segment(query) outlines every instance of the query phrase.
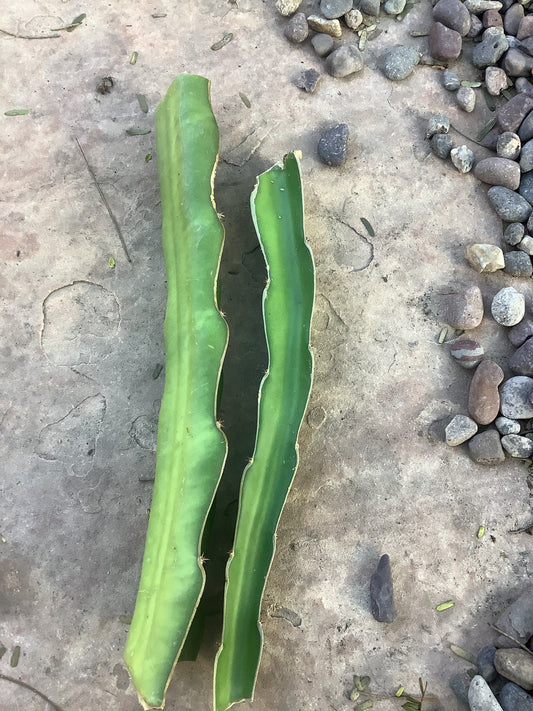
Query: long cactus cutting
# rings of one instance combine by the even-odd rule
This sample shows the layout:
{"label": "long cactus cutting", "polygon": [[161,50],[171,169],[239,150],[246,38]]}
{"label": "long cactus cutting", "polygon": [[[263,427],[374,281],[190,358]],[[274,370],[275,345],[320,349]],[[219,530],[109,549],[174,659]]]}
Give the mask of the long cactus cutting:
{"label": "long cactus cutting", "polygon": [[165,321],[166,380],[159,418],[155,482],[138,595],[125,652],[125,659],[144,709],[162,708],[168,683],[184,642],[204,587],[205,575],[202,563],[201,539],[207,517],[221,475],[227,452],[227,441],[216,420],[216,403],[221,367],[227,344],[227,325],[217,307],[216,288],[224,231],[216,212],[213,195],[213,180],[218,154],[218,129],[210,106],[208,81],[202,77],[184,74],[175,79],[156,112],[157,155],[161,193],[163,246],[168,285],[168,297]]}
{"label": "long cactus cutting", "polygon": [[284,160],[260,176],[251,198],[252,216],[267,266],[268,280],[263,296],[263,315],[269,358],[268,370],[261,384],[259,396],[258,421],[254,454],[243,475],[233,552],[228,563],[222,641],[215,663],[214,711],[223,711],[234,703],[252,698],[262,649],[262,633],[259,617],[262,595],[274,553],[276,528],[298,464],[297,437],[308,399],[312,380],[312,357],[309,347],[310,324],[314,298],[314,269],[312,255],[304,237],[302,189],[298,159],[295,154],[288,154]]}

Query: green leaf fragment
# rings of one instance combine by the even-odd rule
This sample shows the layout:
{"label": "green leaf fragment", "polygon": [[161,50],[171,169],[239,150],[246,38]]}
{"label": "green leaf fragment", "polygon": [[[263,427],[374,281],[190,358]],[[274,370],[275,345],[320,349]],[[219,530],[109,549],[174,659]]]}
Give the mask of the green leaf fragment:
{"label": "green leaf fragment", "polygon": [[151,129],[139,129],[131,128],[133,129],[128,129],[126,130],[126,134],[130,136],[146,135],[150,133],[151,133]]}
{"label": "green leaf fragment", "polygon": [[450,646],[451,651],[457,656],[474,665],[477,665],[476,657],[471,653],[452,643]]}
{"label": "green leaf fragment", "polygon": [[479,526],[479,527],[476,535],[479,540],[483,538],[485,534],[485,527],[482,525]]}
{"label": "green leaf fragment", "polygon": [[503,89],[501,93],[507,100],[511,100],[513,98],[513,94],[510,90],[506,89]]}
{"label": "green leaf fragment", "polygon": [[314,298],[314,269],[312,255],[304,236],[302,189],[298,157],[290,152],[283,161],[259,176],[251,198],[252,217],[266,263],[268,278],[263,297],[263,316],[270,364],[260,387],[256,439],[253,457],[244,472],[241,486],[238,517],[233,549],[227,566],[222,643],[215,660],[214,711],[223,711],[236,702],[252,698],[262,649],[262,630],[259,618],[262,596],[275,549],[275,534],[278,522],[298,464],[297,438],[309,396],[312,376],[312,357],[309,346],[310,324]]}
{"label": "green leaf fragment", "polygon": [[350,701],[354,701],[358,699],[360,695],[360,691],[356,690],[358,689],[353,689],[350,694]]}
{"label": "green leaf fragment", "polygon": [[156,380],[159,376],[163,369],[163,364],[159,363],[157,363],[154,368],[152,374],[152,379]]}
{"label": "green leaf fragment", "polygon": [[496,106],[494,98],[488,91],[485,85],[484,84],[482,89],[485,99],[489,111],[493,112],[496,110]]}
{"label": "green leaf fragment", "polygon": [[115,257],[111,256],[108,259],[108,264],[109,268],[114,269],[116,265]]}
{"label": "green leaf fragment", "polygon": [[251,103],[247,96],[244,93],[240,92],[239,91],[239,95],[242,101],[247,108],[251,108]]}
{"label": "green leaf fragment", "polygon": [[145,156],[145,162],[147,163],[151,161],[152,159],[152,154],[148,153]]}
{"label": "green leaf fragment", "polygon": [[455,605],[455,602],[451,600],[444,602],[437,605],[436,610],[440,612],[449,609]]}
{"label": "green leaf fragment", "polygon": [[448,328],[447,327],[443,327],[440,332],[438,338],[438,342],[439,344],[443,344],[446,338],[448,332]]}
{"label": "green leaf fragment", "polygon": [[371,237],[375,237],[375,233],[373,228],[371,224],[366,218],[362,217],[360,219],[362,223],[365,227],[368,233]]}
{"label": "green leaf fragment", "polygon": [[131,56],[130,61],[130,65],[135,65],[137,61],[138,57],[138,52],[136,51],[134,51]]}
{"label": "green leaf fragment", "polygon": [[5,116],[17,116],[26,115],[29,113],[29,109],[13,109],[5,112],[4,113]]}
{"label": "green leaf fragment", "polygon": [[2,658],[8,650],[7,649],[4,645],[0,645],[0,661]]}
{"label": "green leaf fragment", "polygon": [[373,701],[371,700],[367,700],[363,702],[358,704],[354,707],[354,711],[367,711],[367,710],[372,708],[373,706]]}
{"label": "green leaf fragment", "polygon": [[360,32],[359,46],[359,50],[362,51],[366,47],[367,39],[367,34],[368,34],[366,29],[365,29]]}
{"label": "green leaf fragment", "polygon": [[460,84],[462,87],[477,88],[478,88],[482,86],[482,82],[478,81],[461,80]]}
{"label": "green leaf fragment", "polygon": [[400,686],[396,692],[395,695],[397,697],[401,697],[405,689],[405,687],[404,686]]}
{"label": "green leaf fragment", "polygon": [[155,112],[157,149],[162,213],[162,240],[167,279],[167,305],[164,331],[165,337],[166,379],[159,417],[155,480],[139,589],[124,657],[142,704],[147,708],[163,706],[167,686],[186,639],[205,584],[201,544],[205,525],[226,458],[227,442],[216,418],[216,402],[222,363],[227,345],[228,328],[217,306],[216,288],[224,231],[214,204],[212,186],[218,154],[219,133],[209,100],[209,81],[201,76],[182,74],[174,80]]}
{"label": "green leaf fragment", "polygon": [[406,711],[420,711],[421,706],[419,702],[415,701],[407,701],[406,703],[402,704],[402,708]]}
{"label": "green leaf fragment", "polygon": [[130,626],[132,621],[132,616],[130,615],[120,615],[119,618],[119,622],[122,624]]}
{"label": "green leaf fragment", "polygon": [[13,668],[17,667],[19,662],[20,657],[21,649],[19,645],[18,645],[14,647],[11,657],[10,662],[10,666]]}
{"label": "green leaf fragment", "polygon": [[82,13],[73,19],[70,26],[66,28],[67,33],[68,32],[72,32],[76,27],[80,25],[86,17],[86,13]]}
{"label": "green leaf fragment", "polygon": [[369,676],[365,676],[361,677],[358,675],[354,675],[354,685],[359,691],[363,691],[369,687],[371,680]]}
{"label": "green leaf fragment", "polygon": [[488,134],[492,130],[496,124],[496,117],[491,118],[479,132],[476,138],[476,142],[481,142]]}
{"label": "green leaf fragment", "polygon": [[231,42],[233,38],[233,34],[231,33],[226,33],[222,38],[222,39],[215,43],[211,46],[211,50],[216,51],[220,50],[222,48],[230,42]]}
{"label": "green leaf fragment", "polygon": [[142,94],[137,94],[137,98],[140,108],[142,112],[147,113],[149,109],[146,97]]}

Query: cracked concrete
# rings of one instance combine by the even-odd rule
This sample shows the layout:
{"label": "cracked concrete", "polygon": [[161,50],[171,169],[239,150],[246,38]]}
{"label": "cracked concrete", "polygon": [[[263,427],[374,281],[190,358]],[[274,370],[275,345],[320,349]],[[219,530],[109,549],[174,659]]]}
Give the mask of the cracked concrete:
{"label": "cracked concrete", "polygon": [[[424,48],[426,40],[409,37],[408,32],[429,27],[430,3],[419,2],[402,23],[381,19],[382,34],[366,46],[364,72],[342,81],[324,75],[314,96],[298,90],[293,82],[303,68],[324,68],[309,46],[293,47],[283,37],[284,22],[271,3],[176,0],[83,5],[76,0],[15,0],[0,10],[2,80],[0,294],[0,353],[6,375],[0,395],[1,514],[0,565],[0,641],[9,651],[0,658],[0,671],[35,687],[66,711],[135,711],[139,707],[121,658],[135,598],[155,466],[154,426],[165,379],[153,376],[163,359],[163,319],[166,300],[153,112],[175,74],[186,70],[208,76],[222,144],[215,188],[218,210],[225,215],[226,243],[220,272],[221,302],[231,330],[220,415],[231,444],[207,558],[207,632],[197,662],[178,664],[165,707],[170,711],[210,710],[212,662],[220,636],[220,595],[241,471],[253,448],[257,388],[267,363],[260,314],[265,272],[248,208],[255,177],[292,149],[301,149],[308,238],[317,266],[317,295],[312,334],[316,377],[300,439],[300,466],[280,524],[276,556],[265,593],[262,617],[265,645],[254,702],[241,705],[251,711],[347,711],[353,673],[371,675],[376,711],[393,711],[399,703],[389,698],[401,684],[417,694],[419,675],[427,682],[434,710],[461,711],[447,680],[468,665],[449,651],[451,642],[473,652],[496,637],[487,624],[530,583],[532,562],[529,536],[507,533],[532,521],[526,468],[510,460],[495,471],[474,466],[463,449],[446,449],[441,437],[444,420],[465,409],[470,374],[459,370],[436,340],[441,327],[435,293],[457,283],[479,283],[486,305],[500,287],[515,284],[533,307],[532,286],[501,274],[479,276],[463,260],[466,243],[498,240],[502,230],[481,184],[432,156],[425,140],[425,121],[433,111],[448,113],[457,132],[474,137],[490,116],[482,100],[473,114],[460,113],[433,67],[419,66],[411,78],[393,85],[381,76],[377,61],[387,45],[402,43]],[[391,555],[398,617],[390,626],[376,623],[370,614],[369,579],[382,552]],[[346,165],[335,170],[319,163],[315,151],[321,132],[339,121],[349,124],[350,138]],[[45,711],[46,701],[0,676],[0,710]],[[504,331],[488,316],[472,334],[505,369],[510,350]],[[22,39],[66,24],[83,11],[88,15],[81,27],[44,41]],[[100,96],[94,89],[103,76],[113,76],[112,93]],[[227,31],[234,40],[215,53],[209,48]],[[11,108],[29,108],[28,116],[4,117]],[[448,598],[457,605],[439,614],[434,607]],[[140,112],[136,93],[145,94],[150,112]],[[150,135],[126,136],[128,128],[150,128]],[[22,647],[17,668],[8,665],[15,646]],[[279,614],[281,609],[302,619],[298,627]],[[310,14],[317,2],[304,0],[302,9]],[[488,530],[483,540],[475,538],[480,523]],[[367,219],[376,233],[370,237],[360,218]],[[479,159],[488,151],[469,142]],[[461,76],[475,78],[466,64]]]}

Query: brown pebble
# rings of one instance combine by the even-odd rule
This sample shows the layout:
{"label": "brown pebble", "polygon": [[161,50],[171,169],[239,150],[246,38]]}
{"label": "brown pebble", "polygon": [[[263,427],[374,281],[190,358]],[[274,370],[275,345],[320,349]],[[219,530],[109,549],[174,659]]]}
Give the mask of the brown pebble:
{"label": "brown pebble", "polygon": [[483,316],[483,303],[480,289],[476,286],[472,286],[466,289],[459,289],[444,295],[445,313],[445,322],[454,329],[467,330],[475,328],[481,323]]}
{"label": "brown pebble", "polygon": [[476,370],[472,379],[469,392],[468,409],[470,415],[478,424],[485,425],[494,421],[498,415],[500,404],[500,397],[498,389],[499,384],[503,381],[504,375],[503,371],[498,364],[493,361],[487,360],[483,360]]}

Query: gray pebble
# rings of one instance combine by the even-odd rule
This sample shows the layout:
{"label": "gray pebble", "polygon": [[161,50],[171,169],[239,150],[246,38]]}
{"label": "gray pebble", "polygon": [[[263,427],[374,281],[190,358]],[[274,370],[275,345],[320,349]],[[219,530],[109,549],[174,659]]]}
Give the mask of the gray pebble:
{"label": "gray pebble", "polygon": [[416,65],[419,63],[420,55],[416,47],[411,47],[399,45],[387,49],[383,56],[382,61],[383,71],[386,77],[391,80],[401,80],[407,78],[413,71]]}
{"label": "gray pebble", "polygon": [[[522,142],[524,143],[533,138],[533,111],[531,111],[523,120],[518,130],[518,134]],[[529,96],[533,96],[533,95],[525,92],[524,93]]]}
{"label": "gray pebble", "polygon": [[[496,622],[496,626],[504,632],[519,640],[522,644],[526,644],[527,640],[533,635],[533,587],[530,583],[518,598],[500,614]],[[496,643],[498,647],[513,648],[517,646],[517,644],[504,635],[500,635]]]}
{"label": "gray pebble", "polygon": [[523,459],[529,458],[533,452],[533,441],[526,437],[523,437],[517,434],[510,434],[502,436],[501,443],[504,449],[513,457]]}
{"label": "gray pebble", "polygon": [[[517,94],[503,105],[498,108],[496,112],[498,124],[503,131],[517,132],[527,114],[533,109],[533,97],[526,94]],[[524,138],[520,135],[522,142],[524,142]]]}
{"label": "gray pebble", "polygon": [[302,1],[303,0],[276,0],[276,7],[278,11],[281,15],[285,16],[289,16],[296,12]]}
{"label": "gray pebble", "polygon": [[476,661],[479,675],[483,677],[487,683],[491,683],[496,679],[497,675],[494,665],[494,658],[496,650],[496,647],[492,645],[486,645],[480,649],[477,655]]}
{"label": "gray pebble", "polygon": [[499,217],[506,222],[526,222],[532,211],[532,206],[519,194],[504,187],[496,186],[489,189],[487,194],[492,205]]}
{"label": "gray pebble", "polygon": [[404,9],[406,4],[406,0],[386,0],[383,6],[385,13],[391,15],[397,15],[401,13]]}
{"label": "gray pebble", "polygon": [[426,137],[429,138],[436,134],[448,134],[450,127],[450,121],[448,117],[442,114],[433,114],[428,121],[426,133]]}
{"label": "gray pebble", "polygon": [[449,91],[455,91],[459,89],[460,85],[460,81],[459,77],[455,73],[450,70],[446,69],[443,73],[443,84],[445,88]]}
{"label": "gray pebble", "polygon": [[524,47],[521,41],[517,40],[514,36],[506,34],[506,37],[508,41],[510,50],[511,49],[518,49],[522,51],[524,51]]}
{"label": "gray pebble", "polygon": [[502,8],[502,3],[496,0],[465,0],[464,5],[470,12],[475,14],[484,12],[484,11],[492,9],[499,10]]}
{"label": "gray pebble", "polygon": [[523,40],[533,35],[533,17],[528,13],[520,22],[519,27],[516,35],[518,40]]}
{"label": "gray pebble", "polygon": [[518,191],[521,196],[528,201],[528,203],[533,205],[533,172],[529,172],[522,175]]}
{"label": "gray pebble", "polygon": [[444,298],[445,320],[448,325],[455,329],[466,330],[476,328],[481,322],[483,317],[484,309],[482,297],[480,289],[476,286],[472,286],[465,289],[458,289],[454,291],[447,292]]}
{"label": "gray pebble", "polygon": [[433,9],[433,19],[443,24],[449,28],[458,32],[463,36],[467,35],[471,26],[470,13],[460,0],[439,0]]}
{"label": "gray pebble", "polygon": [[516,36],[521,19],[524,17],[524,7],[518,3],[514,3],[505,13],[504,18],[504,26],[506,34],[512,35]]}
{"label": "gray pebble", "polygon": [[521,175],[519,166],[515,161],[499,157],[484,158],[475,165],[474,174],[481,181],[491,185],[502,186],[514,191],[519,188]]}
{"label": "gray pebble", "polygon": [[512,345],[517,348],[524,344],[529,337],[533,336],[533,321],[528,318],[524,318],[520,323],[513,327],[508,332],[508,337]]}
{"label": "gray pebble", "polygon": [[509,366],[513,373],[523,376],[533,376],[533,339],[529,338],[518,348],[509,360]]}
{"label": "gray pebble", "polygon": [[320,12],[328,19],[332,19],[339,18],[351,10],[353,6],[353,0],[321,0],[320,5]]}
{"label": "gray pebble", "polygon": [[530,256],[524,252],[520,251],[512,251],[504,254],[505,265],[504,270],[509,275],[522,278],[530,278],[533,274],[533,265]]}
{"label": "gray pebble", "polygon": [[502,711],[501,707],[497,701],[485,679],[479,675],[475,675],[470,684],[468,695],[469,705],[471,711]]}
{"label": "gray pebble", "polygon": [[522,239],[525,233],[525,229],[523,223],[510,223],[506,228],[503,237],[503,241],[511,246],[517,245]]}
{"label": "gray pebble", "polygon": [[504,711],[533,711],[533,697],[530,695],[517,685],[511,682],[509,682],[502,687],[499,696],[499,702],[503,710]]}
{"label": "gray pebble", "polygon": [[521,141],[518,135],[513,132],[505,132],[500,134],[497,140],[496,151],[499,157],[515,160],[519,156],[521,149]]}
{"label": "gray pebble", "polygon": [[456,97],[457,102],[458,106],[466,112],[470,113],[474,110],[476,101],[476,95],[473,88],[469,87],[460,87],[457,92]]}
{"label": "gray pebble", "polygon": [[450,155],[452,162],[459,172],[463,174],[467,173],[472,169],[474,162],[474,155],[471,149],[470,149],[465,145],[461,145],[451,150]]}
{"label": "gray pebble", "polygon": [[381,556],[377,568],[370,581],[370,588],[371,608],[373,617],[379,622],[392,623],[396,615],[393,593],[393,586],[392,575],[389,556],[385,554]]}
{"label": "gray pebble", "polygon": [[380,0],[361,0],[359,7],[362,13],[372,16],[378,16],[380,12]]}
{"label": "gray pebble", "polygon": [[303,43],[308,36],[309,28],[307,23],[307,19],[304,13],[298,12],[290,18],[285,27],[284,33],[286,38],[293,43]]}
{"label": "gray pebble", "polygon": [[529,76],[532,68],[533,68],[533,58],[516,48],[512,48],[506,53],[503,64],[503,67],[507,74],[512,77],[522,77]]}
{"label": "gray pebble", "polygon": [[533,170],[533,138],[524,144],[521,151],[520,158],[520,168],[523,173]]}
{"label": "gray pebble", "polygon": [[489,66],[485,70],[485,83],[488,93],[493,96],[497,96],[508,87],[508,80],[505,71],[499,67]]}
{"label": "gray pebble", "polygon": [[462,36],[457,32],[447,27],[443,24],[439,22],[434,22],[429,31],[429,51],[432,58],[445,62],[453,61],[458,58],[462,49]]}
{"label": "gray pebble", "polygon": [[525,312],[525,300],[524,295],[514,289],[514,287],[504,287],[492,298],[491,311],[492,315],[495,321],[501,325],[509,327],[517,324],[523,319]]}
{"label": "gray pebble", "polygon": [[489,466],[499,464],[505,461],[505,455],[501,446],[499,433],[494,429],[489,429],[474,436],[468,443],[469,453],[473,461],[479,464]]}
{"label": "gray pebble", "polygon": [[475,45],[472,54],[472,63],[477,67],[484,68],[490,65],[496,65],[498,61],[508,49],[508,41],[503,34],[495,36],[486,36],[479,44]]}
{"label": "gray pebble", "polygon": [[436,134],[431,137],[430,144],[432,150],[435,155],[442,159],[446,159],[449,157],[453,144],[452,137],[448,134]]}
{"label": "gray pebble", "polygon": [[304,90],[308,93],[314,93],[315,91],[321,75],[313,68],[302,71],[300,76],[295,83],[297,87]]}
{"label": "gray pebble", "polygon": [[[482,40],[487,38],[491,38],[504,35],[503,26],[496,26],[484,25],[485,29],[482,35]],[[491,11],[486,11],[483,16],[484,18],[488,12],[493,12]],[[499,18],[500,17],[498,12],[497,14]]]}
{"label": "gray pebble", "polygon": [[339,78],[346,77],[363,69],[363,58],[361,53],[356,45],[345,44],[333,51],[326,59],[326,67],[328,72],[333,76]]}
{"label": "gray pebble", "polygon": [[466,706],[467,710],[469,708],[468,701],[468,689],[470,684],[471,678],[466,674],[456,674],[451,677],[449,684],[450,687],[459,701]]}
{"label": "gray pebble", "polygon": [[526,232],[530,234],[532,234],[533,232],[533,211],[532,214],[528,219],[526,225]]}
{"label": "gray pebble", "polygon": [[322,162],[330,166],[338,167],[344,163],[346,159],[347,143],[349,134],[349,130],[347,124],[338,124],[327,130],[320,139],[318,145],[318,153]]}
{"label": "gray pebble", "polygon": [[472,38],[479,36],[483,29],[483,24],[480,18],[476,14],[471,14],[471,26],[469,32],[467,33],[467,37]]}
{"label": "gray pebble", "polygon": [[[521,427],[520,423],[515,420],[501,416],[496,419],[494,424],[498,430],[502,435],[519,434]],[[486,678],[484,673],[480,670],[480,674]],[[492,657],[492,664],[493,662],[493,655]],[[491,681],[490,678],[486,680]],[[479,667],[479,661],[478,664]]]}
{"label": "gray pebble", "polygon": [[523,252],[527,255],[531,257],[533,254],[533,238],[529,235],[525,235],[517,246],[517,248]]}
{"label": "gray pebble", "polygon": [[475,435],[478,430],[478,426],[476,422],[468,416],[462,415],[456,415],[445,428],[446,443],[450,446],[457,446],[463,443]]}
{"label": "gray pebble", "polygon": [[528,691],[533,689],[533,656],[524,650],[517,648],[511,649],[498,649],[495,655],[495,666],[498,673]]}
{"label": "gray pebble", "polygon": [[347,26],[351,29],[355,30],[359,28],[363,21],[363,16],[360,10],[356,9],[352,9],[344,15],[344,20]]}
{"label": "gray pebble", "polygon": [[515,82],[515,86],[516,90],[520,93],[526,93],[533,94],[533,84],[527,78],[523,77],[518,77]]}
{"label": "gray pebble", "polygon": [[525,376],[516,376],[510,378],[503,383],[500,392],[500,410],[503,416],[517,420],[533,418],[533,405],[529,399],[531,393],[533,393],[533,379]]}
{"label": "gray pebble", "polygon": [[312,46],[315,51],[319,56],[324,57],[328,55],[333,50],[334,46],[334,40],[330,35],[322,33],[317,33],[312,37],[311,42]]}

